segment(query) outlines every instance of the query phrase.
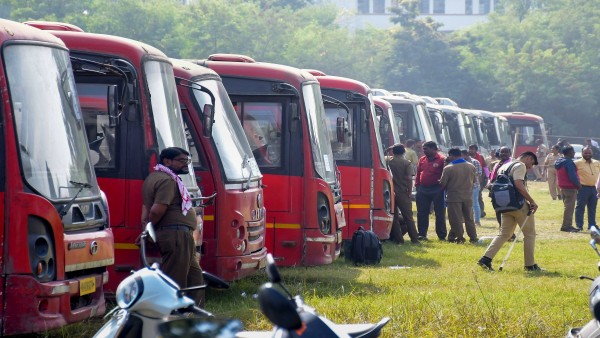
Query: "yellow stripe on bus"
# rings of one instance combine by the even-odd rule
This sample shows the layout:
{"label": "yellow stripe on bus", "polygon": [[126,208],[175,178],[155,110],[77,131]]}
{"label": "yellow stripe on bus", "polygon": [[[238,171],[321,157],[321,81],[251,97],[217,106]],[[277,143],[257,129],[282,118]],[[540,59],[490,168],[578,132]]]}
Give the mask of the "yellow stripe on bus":
{"label": "yellow stripe on bus", "polygon": [[138,250],[141,248],[137,245],[132,243],[115,243],[114,245],[114,249],[131,250]]}
{"label": "yellow stripe on bus", "polygon": [[204,215],[203,220],[206,221],[214,221],[214,215]]}
{"label": "yellow stripe on bus", "polygon": [[287,224],[279,223],[275,225],[272,223],[267,223],[266,226],[266,228],[287,229],[299,229],[301,228],[300,224]]}
{"label": "yellow stripe on bus", "polygon": [[349,207],[351,209],[370,209],[370,205],[366,204],[350,204]]}

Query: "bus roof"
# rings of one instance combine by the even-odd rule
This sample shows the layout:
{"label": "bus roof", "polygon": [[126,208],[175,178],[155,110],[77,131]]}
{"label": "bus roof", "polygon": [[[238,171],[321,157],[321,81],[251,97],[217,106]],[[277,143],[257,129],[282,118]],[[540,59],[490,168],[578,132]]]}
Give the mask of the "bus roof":
{"label": "bus roof", "polygon": [[343,77],[328,75],[318,75],[316,77],[320,84],[322,88],[330,88],[350,91],[362,94],[366,96],[371,92],[369,86],[364,83],[354,79]]}
{"label": "bus roof", "polygon": [[183,60],[170,58],[171,63],[172,62],[174,70],[174,75],[191,81],[197,81],[205,79],[219,79],[220,81],[220,76],[213,70],[209,68],[198,65],[194,63]]}
{"label": "bus roof", "polygon": [[538,115],[528,113],[520,112],[497,112],[495,113],[506,118],[509,120],[513,119],[520,120],[527,120],[531,121],[542,122],[544,121],[542,117]]}
{"label": "bus roof", "polygon": [[99,53],[123,57],[132,60],[138,60],[146,56],[151,56],[168,60],[166,55],[158,49],[145,43],[130,39],[111,35],[99,34],[74,31],[65,31],[51,30],[50,32],[65,42],[69,49],[73,51],[82,52]]}
{"label": "bus roof", "polygon": [[[293,67],[285,65],[271,63],[257,62],[250,62],[251,58],[247,57],[239,60],[225,57],[220,57],[216,60],[207,59],[191,60],[186,60],[195,64],[213,69],[222,77],[238,77],[260,79],[269,79],[275,81],[282,81],[298,87],[305,82],[316,81],[315,77],[311,74],[303,70]],[[223,54],[226,56],[229,54]]]}
{"label": "bus roof", "polygon": [[4,42],[9,41],[27,40],[28,41],[40,41],[55,44],[66,49],[64,42],[52,35],[37,28],[28,25],[5,19],[0,19],[0,24],[3,29],[0,29],[0,41]]}

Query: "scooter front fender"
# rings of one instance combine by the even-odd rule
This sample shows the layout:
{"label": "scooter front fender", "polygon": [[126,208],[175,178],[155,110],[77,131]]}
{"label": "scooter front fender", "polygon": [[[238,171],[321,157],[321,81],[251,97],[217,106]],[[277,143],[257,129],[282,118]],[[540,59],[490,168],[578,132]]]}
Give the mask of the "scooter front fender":
{"label": "scooter front fender", "polygon": [[108,322],[105,323],[101,328],[94,336],[94,338],[107,338],[118,337],[123,330],[127,321],[130,316],[128,312],[123,310],[120,310],[113,314],[113,315]]}
{"label": "scooter front fender", "polygon": [[573,328],[569,330],[566,337],[569,338],[583,338],[600,337],[600,323],[596,320],[592,318],[585,326],[578,328]]}

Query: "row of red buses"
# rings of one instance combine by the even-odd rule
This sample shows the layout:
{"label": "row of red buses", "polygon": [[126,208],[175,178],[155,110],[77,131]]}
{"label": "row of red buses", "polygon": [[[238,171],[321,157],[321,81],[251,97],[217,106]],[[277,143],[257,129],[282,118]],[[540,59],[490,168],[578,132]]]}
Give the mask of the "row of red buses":
{"label": "row of red buses", "polygon": [[243,55],[215,54],[204,60],[195,60],[197,64],[211,68],[219,74],[229,95],[263,177],[264,188],[264,202],[268,212],[266,216],[266,246],[279,265],[286,266],[302,265],[306,266],[328,264],[339,256],[341,248],[342,232],[345,222],[336,168],[330,142],[319,82],[309,73],[296,68],[276,64],[256,62],[251,58]]}
{"label": "row of red buses", "polygon": [[189,134],[189,142],[196,176],[199,184],[205,195],[216,193],[215,201],[204,209],[202,256],[202,268],[229,281],[236,280],[251,274],[264,265],[266,257],[265,239],[266,217],[262,180],[262,176],[235,111],[219,76],[212,70],[186,61],[171,59],[178,87],[178,94],[186,128]]}
{"label": "row of red buses", "polygon": [[[96,174],[101,188],[106,194],[110,210],[110,224],[114,235],[115,262],[109,269],[110,277],[106,292],[114,292],[122,279],[129,275],[131,271],[141,267],[139,248],[135,243],[142,229],[141,218],[142,197],[141,188],[145,178],[157,163],[160,151],[167,147],[176,146],[184,149],[188,148],[172,65],[166,55],[156,48],[140,42],[116,36],[89,33],[58,23],[40,22],[30,24],[46,29],[63,41],[70,50],[70,56],[80,102],[83,113],[82,118],[87,134]],[[193,198],[199,198],[199,191],[192,169],[189,174],[181,177]]]}
{"label": "row of red buses", "polygon": [[[350,241],[355,230],[362,226],[375,232],[381,240],[389,239],[393,218],[393,211],[394,203],[391,174],[387,169],[380,135],[379,122],[376,113],[370,88],[364,83],[348,78],[327,75],[317,71],[311,71],[319,81],[325,102],[325,106],[330,135],[336,135],[332,139],[333,156],[341,172],[343,197],[345,205],[345,212],[349,225],[343,230],[343,239]],[[339,127],[344,129],[338,133]]]}
{"label": "row of red buses", "polygon": [[103,286],[108,280],[107,266],[114,263],[113,233],[108,226],[107,204],[95,176],[85,131],[84,119],[75,94],[76,90],[68,50],[63,42],[52,35],[35,28],[0,18],[0,38],[1,52],[0,83],[2,90],[0,131],[0,244],[3,248],[0,252],[0,336],[45,331],[76,322],[104,313],[105,305]]}

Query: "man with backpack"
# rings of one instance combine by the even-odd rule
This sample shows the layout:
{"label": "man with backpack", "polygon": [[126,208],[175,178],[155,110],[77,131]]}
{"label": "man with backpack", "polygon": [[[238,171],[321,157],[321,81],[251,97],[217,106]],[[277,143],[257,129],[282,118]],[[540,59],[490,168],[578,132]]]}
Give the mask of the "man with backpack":
{"label": "man with backpack", "polygon": [[417,228],[414,221],[412,207],[412,178],[414,174],[412,163],[404,158],[405,148],[401,143],[393,146],[392,150],[394,155],[392,159],[388,161],[388,165],[393,177],[393,183],[395,198],[395,206],[393,222],[390,237],[392,241],[398,244],[404,243],[404,234],[408,233],[412,243],[419,244]]}
{"label": "man with backpack", "polygon": [[[517,210],[501,212],[501,219],[500,234],[494,238],[486,250],[483,256],[479,259],[478,264],[483,268],[490,271],[495,271],[492,267],[492,260],[501,248],[509,239],[514,232],[517,224],[521,227],[524,237],[524,262],[526,271],[540,271],[544,270],[536,264],[534,256],[535,242],[535,235],[536,237],[534,214],[539,207],[528,192],[526,185],[526,175],[528,170],[538,163],[536,155],[532,152],[528,151],[521,154],[517,160],[502,166],[498,171],[499,174],[505,173],[511,177],[514,184],[515,189],[524,200],[521,208]],[[505,172],[511,167],[509,172]]]}

